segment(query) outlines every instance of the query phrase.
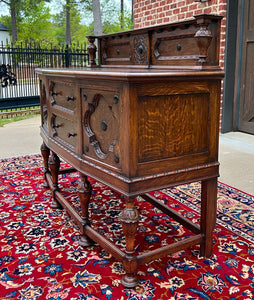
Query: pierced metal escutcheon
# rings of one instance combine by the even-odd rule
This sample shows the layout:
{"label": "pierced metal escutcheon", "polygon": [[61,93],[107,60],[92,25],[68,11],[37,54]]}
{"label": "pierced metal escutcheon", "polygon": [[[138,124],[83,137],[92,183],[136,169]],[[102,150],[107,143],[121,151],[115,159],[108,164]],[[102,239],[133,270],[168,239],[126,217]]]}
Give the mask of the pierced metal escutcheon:
{"label": "pierced metal escutcheon", "polygon": [[140,54],[142,54],[144,49],[143,50],[143,45],[140,45],[138,48],[139,55]]}
{"label": "pierced metal escutcheon", "polygon": [[181,51],[182,47],[181,48],[181,44],[177,44],[177,51]]}
{"label": "pierced metal escutcheon", "polygon": [[117,56],[118,55],[120,54],[120,50],[118,48],[116,52],[117,52]]}
{"label": "pierced metal escutcheon", "polygon": [[87,94],[85,92],[83,95],[83,98],[86,102],[87,100]]}

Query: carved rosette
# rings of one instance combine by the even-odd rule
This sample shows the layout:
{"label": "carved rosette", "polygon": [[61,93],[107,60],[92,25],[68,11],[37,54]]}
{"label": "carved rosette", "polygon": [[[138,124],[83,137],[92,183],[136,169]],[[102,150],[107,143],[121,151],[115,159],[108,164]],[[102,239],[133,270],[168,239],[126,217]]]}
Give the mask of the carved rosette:
{"label": "carved rosette", "polygon": [[147,40],[145,36],[141,35],[138,35],[134,37],[134,60],[136,64],[146,64],[147,62]]}

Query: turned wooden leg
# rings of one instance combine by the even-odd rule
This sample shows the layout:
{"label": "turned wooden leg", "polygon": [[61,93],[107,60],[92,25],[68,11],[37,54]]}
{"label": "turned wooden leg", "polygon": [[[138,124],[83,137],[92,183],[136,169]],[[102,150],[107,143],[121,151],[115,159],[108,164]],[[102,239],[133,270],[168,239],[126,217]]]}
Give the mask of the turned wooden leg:
{"label": "turned wooden leg", "polygon": [[83,221],[83,226],[82,235],[79,241],[79,244],[84,247],[90,246],[91,245],[95,243],[88,237],[84,233],[86,225],[90,225],[88,208],[92,191],[92,187],[86,176],[83,174],[81,174],[81,179],[78,186],[78,193],[80,201],[81,207],[81,213]]}
{"label": "turned wooden leg", "polygon": [[52,153],[49,160],[49,166],[52,178],[53,185],[52,196],[52,200],[51,207],[54,208],[62,208],[62,207],[58,202],[55,197],[55,192],[58,191],[58,177],[60,166],[60,160],[56,153]]}
{"label": "turned wooden leg", "polygon": [[134,287],[138,284],[138,280],[135,274],[137,267],[137,259],[134,254],[135,240],[135,236],[137,229],[139,218],[139,214],[137,210],[134,206],[134,199],[126,199],[126,206],[122,213],[120,217],[121,222],[126,241],[126,248],[125,252],[126,254],[123,260],[123,264],[126,274],[122,279],[122,283],[125,287],[130,288]]}
{"label": "turned wooden leg", "polygon": [[43,142],[40,149],[41,150],[41,154],[43,159],[44,167],[44,174],[45,182],[43,183],[43,187],[48,188],[49,186],[46,178],[46,174],[49,173],[50,173],[49,168],[48,162],[50,153],[50,149],[48,148],[44,142]]}
{"label": "turned wooden leg", "polygon": [[202,256],[208,257],[212,255],[213,241],[213,231],[216,223],[217,203],[217,178],[213,178],[208,180],[202,181],[201,186],[201,232],[204,236],[200,251]]}

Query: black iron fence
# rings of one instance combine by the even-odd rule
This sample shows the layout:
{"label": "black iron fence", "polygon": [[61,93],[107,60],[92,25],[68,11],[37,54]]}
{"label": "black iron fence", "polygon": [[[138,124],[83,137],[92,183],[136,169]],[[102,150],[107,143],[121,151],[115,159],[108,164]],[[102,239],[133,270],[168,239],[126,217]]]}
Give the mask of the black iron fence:
{"label": "black iron fence", "polygon": [[52,45],[48,47],[44,47],[40,44],[32,43],[28,43],[18,46],[0,44],[0,111],[26,107],[33,107],[39,105],[39,90],[38,77],[35,71],[36,68],[78,68],[85,67],[88,62],[88,55],[86,49],[86,45],[70,45],[54,47]]}

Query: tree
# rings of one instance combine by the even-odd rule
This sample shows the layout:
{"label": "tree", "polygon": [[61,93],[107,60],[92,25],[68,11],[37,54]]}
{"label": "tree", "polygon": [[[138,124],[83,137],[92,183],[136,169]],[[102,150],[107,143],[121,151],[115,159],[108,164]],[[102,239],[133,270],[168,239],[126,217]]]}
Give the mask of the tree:
{"label": "tree", "polygon": [[18,36],[18,31],[17,27],[18,19],[21,19],[22,15],[26,13],[28,9],[29,10],[32,9],[37,8],[41,1],[42,2],[48,2],[51,0],[0,0],[0,2],[4,3],[9,7],[11,19],[11,28],[12,42],[16,44]]}
{"label": "tree", "polygon": [[71,43],[71,36],[70,19],[70,11],[71,9],[70,0],[66,0],[66,44],[70,45]]}
{"label": "tree", "polygon": [[[84,43],[86,34],[87,35],[89,35],[93,34],[91,26],[87,25],[82,25],[81,22],[82,17],[80,11],[76,5],[71,4],[70,7],[70,29],[71,43],[75,42],[76,43]],[[53,28],[52,32],[56,39],[61,43],[67,43],[66,36],[66,32],[67,32],[66,28],[67,24],[66,19],[66,9],[65,5],[63,5],[61,11],[57,14],[54,16],[52,16],[52,24]]]}
{"label": "tree", "polygon": [[121,15],[121,27],[123,30],[124,26],[124,18],[123,20],[124,14],[124,0],[121,0],[121,7],[120,11]]}
{"label": "tree", "polygon": [[93,20],[94,18],[94,34],[95,36],[103,34],[102,33],[102,26],[101,13],[100,4],[100,0],[92,0]]}
{"label": "tree", "polygon": [[42,41],[40,40],[49,41],[53,41],[54,38],[52,29],[53,29],[50,12],[48,7],[46,7],[44,2],[41,2],[37,5],[33,6],[29,6],[22,14],[22,20],[18,22],[18,32],[17,36],[19,41]]}
{"label": "tree", "polygon": [[0,0],[0,1],[4,3],[9,7],[11,18],[11,25],[12,39],[13,43],[16,43],[17,39],[17,10],[20,5],[20,0]]}

